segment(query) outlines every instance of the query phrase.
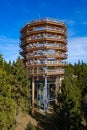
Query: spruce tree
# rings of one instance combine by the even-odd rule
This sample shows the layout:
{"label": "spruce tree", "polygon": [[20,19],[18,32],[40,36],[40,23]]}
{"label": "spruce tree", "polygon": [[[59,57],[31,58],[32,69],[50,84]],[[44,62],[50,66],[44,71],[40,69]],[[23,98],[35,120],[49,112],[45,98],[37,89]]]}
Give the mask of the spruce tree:
{"label": "spruce tree", "polygon": [[13,85],[13,97],[18,108],[19,106],[23,109],[29,110],[29,100],[30,94],[30,90],[29,86],[30,88],[30,83],[27,70],[26,69],[22,60],[22,58],[21,60],[19,56],[17,60],[13,65],[12,71],[13,77],[13,81],[12,79]]}
{"label": "spruce tree", "polygon": [[7,74],[4,70],[0,69],[0,130],[13,130],[14,126],[14,109],[15,111],[14,106],[14,100],[10,97],[12,96],[11,91],[12,87],[11,89],[10,76],[11,75],[7,75]]}
{"label": "spruce tree", "polygon": [[68,65],[70,66],[67,66],[65,73],[64,79],[62,83],[61,91],[62,91],[58,96],[58,102],[57,109],[56,114],[57,112],[56,121],[56,128],[59,130],[63,129],[64,130],[72,130],[76,129],[74,130],[79,130],[79,127],[81,123],[81,91],[77,86],[77,77],[78,76],[74,75],[74,67],[72,65]]}

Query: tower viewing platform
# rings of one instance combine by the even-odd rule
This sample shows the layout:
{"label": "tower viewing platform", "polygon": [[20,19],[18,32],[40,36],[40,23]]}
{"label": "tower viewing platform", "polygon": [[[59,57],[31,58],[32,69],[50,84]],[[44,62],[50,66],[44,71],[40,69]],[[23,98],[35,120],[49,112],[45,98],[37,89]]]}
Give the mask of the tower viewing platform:
{"label": "tower viewing platform", "polygon": [[47,18],[45,19],[40,19],[33,21],[32,21],[24,26],[21,30],[20,32],[21,34],[20,40],[21,40],[20,46],[21,50],[20,53],[23,57],[24,63],[26,67],[28,70],[28,74],[29,76],[32,80],[32,111],[34,111],[35,101],[35,97],[37,101],[38,99],[39,101],[37,107],[41,109],[41,107],[45,111],[47,110],[50,103],[50,99],[52,98],[51,91],[55,90],[54,91],[53,98],[56,97],[59,91],[60,81],[61,78],[64,74],[64,66],[66,66],[67,52],[67,36],[66,32],[67,30],[66,26],[64,22],[58,21],[54,19]]}

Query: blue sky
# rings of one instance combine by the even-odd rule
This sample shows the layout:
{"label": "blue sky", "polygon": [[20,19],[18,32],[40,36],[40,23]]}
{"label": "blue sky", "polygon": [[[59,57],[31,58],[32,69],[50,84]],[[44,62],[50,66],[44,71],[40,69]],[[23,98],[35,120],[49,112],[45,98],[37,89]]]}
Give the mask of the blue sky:
{"label": "blue sky", "polygon": [[74,63],[79,61],[77,60],[83,60],[86,64],[87,62],[87,0],[0,0],[0,54],[1,52],[3,56],[6,61],[12,60],[10,61],[16,60],[17,56],[18,58],[20,48],[19,47],[20,39],[19,41],[20,35],[20,30],[23,26],[23,25],[32,20],[39,18],[44,18],[48,17],[57,19],[58,20],[63,20],[66,24],[67,28],[67,32],[68,38],[67,36],[68,44],[68,57],[67,62],[70,63]]}

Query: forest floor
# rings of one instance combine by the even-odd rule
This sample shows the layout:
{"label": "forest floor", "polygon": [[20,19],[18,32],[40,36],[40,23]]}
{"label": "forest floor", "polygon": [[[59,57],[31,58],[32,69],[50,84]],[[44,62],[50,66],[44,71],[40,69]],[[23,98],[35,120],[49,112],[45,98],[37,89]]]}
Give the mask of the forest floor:
{"label": "forest floor", "polygon": [[24,112],[20,111],[17,117],[17,118],[16,122],[17,120],[16,130],[25,130],[29,122],[31,122],[31,124],[35,126],[36,127],[37,127],[38,121],[33,118],[32,116],[27,114],[28,113],[22,113]]}
{"label": "forest floor", "polygon": [[47,116],[39,112],[35,112],[35,114],[33,116],[26,114],[22,112],[19,112],[18,116],[17,117],[17,125],[16,130],[26,130],[26,128],[29,122],[31,122],[31,124],[33,124],[35,126],[36,130],[54,130],[53,119],[51,118],[47,115]]}

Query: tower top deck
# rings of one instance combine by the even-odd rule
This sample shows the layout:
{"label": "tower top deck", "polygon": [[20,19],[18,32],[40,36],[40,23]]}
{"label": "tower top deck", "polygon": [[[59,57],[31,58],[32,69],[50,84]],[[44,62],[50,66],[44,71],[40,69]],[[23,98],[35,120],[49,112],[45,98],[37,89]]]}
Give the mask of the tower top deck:
{"label": "tower top deck", "polygon": [[60,21],[56,19],[50,18],[45,18],[43,19],[37,19],[29,22],[25,24],[22,28],[20,32],[22,33],[23,32],[27,29],[26,28],[39,27],[45,24],[53,26],[59,26],[65,29],[66,32],[66,27],[64,21]]}

